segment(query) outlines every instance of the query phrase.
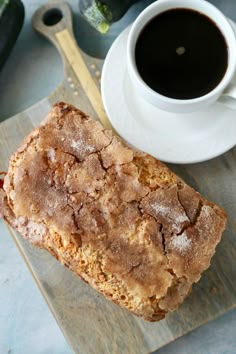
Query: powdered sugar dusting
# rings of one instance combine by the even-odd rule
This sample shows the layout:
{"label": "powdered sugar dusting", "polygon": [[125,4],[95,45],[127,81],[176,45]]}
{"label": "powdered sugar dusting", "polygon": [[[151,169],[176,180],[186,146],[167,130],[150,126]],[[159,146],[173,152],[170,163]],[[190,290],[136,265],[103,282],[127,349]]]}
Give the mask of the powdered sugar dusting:
{"label": "powdered sugar dusting", "polygon": [[17,229],[25,238],[30,240],[33,244],[42,244],[43,240],[43,239],[47,233],[47,229],[44,225],[30,220],[30,221],[25,217],[19,217],[16,221],[15,227],[17,228]]}
{"label": "powdered sugar dusting", "polygon": [[192,241],[187,236],[185,232],[181,233],[183,234],[176,236],[178,235],[173,236],[173,237],[171,241],[171,245],[172,247],[180,252],[184,252],[188,250],[191,246]]}
{"label": "powdered sugar dusting", "polygon": [[48,151],[48,157],[52,162],[56,162],[56,157],[55,150],[52,148],[51,147]]}
{"label": "powdered sugar dusting", "polygon": [[168,206],[163,205],[158,203],[154,203],[152,206],[153,209],[156,214],[159,215],[170,218],[172,220],[177,224],[178,224],[190,221],[189,220],[186,214],[182,213],[178,213],[172,208]]}
{"label": "powdered sugar dusting", "polygon": [[201,212],[204,216],[206,219],[210,219],[212,215],[212,211],[213,211],[211,207],[207,205],[203,205],[202,208]]}
{"label": "powdered sugar dusting", "polygon": [[79,140],[72,140],[71,145],[72,148],[78,152],[87,153],[91,153],[95,151],[95,147],[90,145],[86,143],[81,139]]}

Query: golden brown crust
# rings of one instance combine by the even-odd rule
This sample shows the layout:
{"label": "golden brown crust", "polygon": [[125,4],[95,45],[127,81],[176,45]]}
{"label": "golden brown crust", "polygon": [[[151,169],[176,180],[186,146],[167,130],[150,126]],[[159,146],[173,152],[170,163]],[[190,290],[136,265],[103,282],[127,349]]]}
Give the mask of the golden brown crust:
{"label": "golden brown crust", "polygon": [[59,102],[53,108],[42,124],[30,134],[10,160],[9,170],[4,183],[4,192],[0,192],[0,209],[4,218],[25,237],[34,244],[49,251],[58,259],[104,295],[120,305],[149,321],[161,320],[167,312],[176,309],[191,290],[192,283],[198,281],[203,271],[209,267],[211,258],[225,228],[226,216],[222,209],[207,201],[170,171],[165,165],[148,155],[136,152],[128,147],[118,138],[83,113],[72,106]]}

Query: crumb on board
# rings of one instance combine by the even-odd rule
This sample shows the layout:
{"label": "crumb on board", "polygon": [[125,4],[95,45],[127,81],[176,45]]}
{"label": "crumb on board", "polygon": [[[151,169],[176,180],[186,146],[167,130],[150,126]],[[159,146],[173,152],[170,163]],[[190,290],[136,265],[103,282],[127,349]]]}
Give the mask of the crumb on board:
{"label": "crumb on board", "polygon": [[210,291],[212,294],[216,294],[217,292],[217,288],[216,287],[212,287],[210,290]]}

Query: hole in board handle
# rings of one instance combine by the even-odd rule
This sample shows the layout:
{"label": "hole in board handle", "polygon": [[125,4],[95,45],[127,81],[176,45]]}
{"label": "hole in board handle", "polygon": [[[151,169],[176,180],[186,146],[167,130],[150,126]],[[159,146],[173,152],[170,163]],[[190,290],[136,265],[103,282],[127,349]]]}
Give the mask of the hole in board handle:
{"label": "hole in board handle", "polygon": [[43,15],[43,23],[47,26],[53,26],[60,22],[63,17],[63,13],[58,9],[54,8],[49,10]]}

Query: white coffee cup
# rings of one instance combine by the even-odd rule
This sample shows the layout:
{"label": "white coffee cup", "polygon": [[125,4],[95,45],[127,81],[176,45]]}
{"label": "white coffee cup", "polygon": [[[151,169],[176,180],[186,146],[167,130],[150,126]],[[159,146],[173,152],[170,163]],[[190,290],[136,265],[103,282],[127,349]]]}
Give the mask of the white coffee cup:
{"label": "white coffee cup", "polygon": [[[177,113],[193,112],[208,106],[218,100],[231,107],[236,108],[236,83],[232,82],[236,71],[236,37],[233,29],[230,23],[223,13],[210,3],[204,0],[158,0],[146,8],[137,18],[133,24],[129,33],[127,47],[127,66],[131,81],[137,92],[147,101],[157,107],[164,110]],[[191,99],[176,99],[164,96],[155,91],[147,85],[141,77],[137,69],[135,59],[135,46],[141,31],[150,20],[163,12],[177,8],[183,8],[197,11],[205,15],[215,23],[225,38],[228,49],[228,63],[226,71],[221,81],[212,91],[202,96]]]}

